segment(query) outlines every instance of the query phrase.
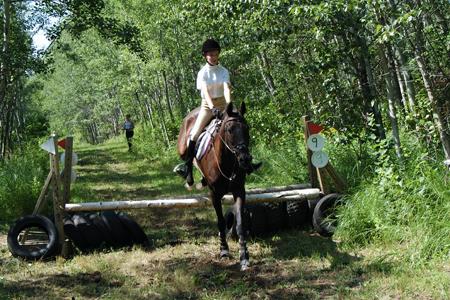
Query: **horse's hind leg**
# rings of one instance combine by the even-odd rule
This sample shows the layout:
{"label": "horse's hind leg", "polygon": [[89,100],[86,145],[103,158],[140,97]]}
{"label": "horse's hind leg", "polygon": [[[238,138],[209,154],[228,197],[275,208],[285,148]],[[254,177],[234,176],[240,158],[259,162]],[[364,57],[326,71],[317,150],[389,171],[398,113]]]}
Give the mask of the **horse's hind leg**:
{"label": "horse's hind leg", "polygon": [[245,229],[243,217],[243,210],[245,202],[245,191],[243,188],[242,190],[234,193],[233,194],[235,202],[234,207],[235,205],[236,219],[236,230],[239,238],[239,242],[240,250],[239,249],[240,256],[240,260],[241,270],[246,270],[250,266],[249,259],[249,254],[246,243]]}
{"label": "horse's hind leg", "polygon": [[210,193],[212,202],[216,212],[219,231],[220,243],[220,258],[229,257],[229,248],[226,239],[226,233],[225,231],[226,227],[226,223],[223,214],[222,208],[221,199],[224,195],[215,195],[212,192]]}

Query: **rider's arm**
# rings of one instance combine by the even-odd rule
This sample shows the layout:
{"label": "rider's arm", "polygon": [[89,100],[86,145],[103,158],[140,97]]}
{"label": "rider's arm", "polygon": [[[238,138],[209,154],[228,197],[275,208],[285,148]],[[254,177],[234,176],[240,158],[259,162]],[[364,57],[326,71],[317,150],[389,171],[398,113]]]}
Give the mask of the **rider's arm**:
{"label": "rider's arm", "polygon": [[225,82],[224,85],[224,96],[227,104],[231,102],[231,88],[229,83],[227,82]]}
{"label": "rider's arm", "polygon": [[202,82],[201,85],[202,96],[203,94],[204,96],[209,108],[212,109],[214,107],[211,96],[210,95],[208,91],[206,82]]}

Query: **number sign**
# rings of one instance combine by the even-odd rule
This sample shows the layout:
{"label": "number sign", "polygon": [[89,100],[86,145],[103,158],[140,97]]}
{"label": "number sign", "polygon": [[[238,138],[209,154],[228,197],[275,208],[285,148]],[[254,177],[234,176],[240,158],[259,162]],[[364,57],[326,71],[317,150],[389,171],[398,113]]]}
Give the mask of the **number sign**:
{"label": "number sign", "polygon": [[313,151],[319,151],[323,148],[325,143],[325,139],[322,135],[318,134],[314,134],[308,137],[307,144],[308,148]]}
{"label": "number sign", "polygon": [[318,168],[322,168],[326,166],[327,165],[329,160],[328,156],[325,152],[321,151],[316,151],[312,154],[311,161],[313,165],[314,166]]}

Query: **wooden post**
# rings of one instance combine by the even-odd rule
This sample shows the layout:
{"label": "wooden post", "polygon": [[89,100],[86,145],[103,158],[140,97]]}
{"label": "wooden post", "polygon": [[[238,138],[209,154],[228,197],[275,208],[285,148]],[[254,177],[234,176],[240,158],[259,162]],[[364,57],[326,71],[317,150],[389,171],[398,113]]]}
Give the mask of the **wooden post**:
{"label": "wooden post", "polygon": [[307,143],[307,141],[310,135],[309,130],[308,124],[309,122],[309,117],[307,116],[303,116],[304,126],[305,126],[304,130],[304,134],[306,150],[307,157],[308,171],[309,173],[311,186],[314,188],[319,188],[320,186],[318,179],[316,168],[313,166],[311,161],[312,151],[308,148]]}
{"label": "wooden post", "polygon": [[70,136],[66,138],[65,149],[65,159],[64,163],[63,180],[63,203],[66,204],[70,202],[70,193],[72,164],[73,142],[73,137]]}
{"label": "wooden post", "polygon": [[53,173],[52,170],[50,170],[40,194],[35,206],[33,213],[33,215],[34,215],[38,214],[41,210],[43,205],[45,202],[45,196],[48,190],[48,189],[53,177]]}
{"label": "wooden post", "polygon": [[345,181],[339,176],[329,161],[326,166],[322,168],[316,168],[312,163],[311,159],[312,155],[312,151],[308,148],[307,141],[310,135],[309,127],[310,123],[309,118],[306,116],[303,117],[305,129],[305,143],[307,151],[307,157],[309,174],[312,187],[321,189],[322,193],[327,194],[331,191],[324,181],[326,175],[328,174],[331,178],[335,185],[337,192],[343,192],[347,187]]}
{"label": "wooden post", "polygon": [[59,249],[61,249],[61,257],[67,257],[67,243],[65,242],[64,223],[63,219],[64,217],[64,203],[62,198],[60,189],[61,185],[61,181],[59,167],[58,138],[55,134],[53,138],[55,150],[55,154],[50,153],[51,163],[51,170],[53,173],[53,178],[52,182],[53,190],[53,201],[54,213],[55,225],[58,232],[58,237]]}
{"label": "wooden post", "polygon": [[326,184],[324,180],[326,173],[325,175],[325,171],[323,168],[319,168],[315,167],[316,173],[317,171],[317,176],[320,187],[320,189],[323,194],[327,194],[329,193],[329,189],[326,185]]}
{"label": "wooden post", "polygon": [[327,172],[334,182],[335,184],[336,190],[341,193],[344,192],[347,188],[347,186],[345,182],[337,173],[331,163],[329,163],[324,167]]}

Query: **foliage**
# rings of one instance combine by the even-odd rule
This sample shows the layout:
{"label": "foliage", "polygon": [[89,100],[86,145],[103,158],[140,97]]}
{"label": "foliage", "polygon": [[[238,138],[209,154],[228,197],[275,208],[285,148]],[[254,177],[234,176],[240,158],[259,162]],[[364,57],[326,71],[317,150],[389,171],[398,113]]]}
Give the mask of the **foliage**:
{"label": "foliage", "polygon": [[46,155],[33,143],[24,148],[24,150],[16,153],[12,158],[0,164],[0,219],[3,221],[10,221],[24,215],[29,214],[33,211],[34,206],[41,190],[48,170],[48,163]]}
{"label": "foliage", "polygon": [[[137,247],[130,249],[119,249],[75,255],[71,258],[31,262],[12,257],[6,245],[6,228],[0,228],[0,279],[0,299],[29,298],[61,299],[69,296],[76,298],[145,299],[149,298],[176,299],[194,298],[205,299],[276,298],[286,299],[297,298],[320,299],[332,297],[347,299],[375,299],[381,297],[412,299],[418,296],[433,299],[448,298],[450,289],[448,258],[433,260],[424,266],[401,262],[402,252],[420,248],[431,243],[435,246],[448,245],[448,234],[437,241],[436,234],[407,248],[408,238],[401,243],[368,245],[362,249],[342,249],[340,240],[320,237],[308,228],[301,230],[285,230],[253,239],[248,242],[252,267],[244,275],[239,269],[238,257],[239,243],[232,240],[228,241],[233,258],[220,260],[215,213],[213,208],[183,209],[142,209],[127,212],[137,221],[154,244],[154,248],[148,250]],[[171,167],[176,156],[162,148],[152,148],[150,154],[156,159],[144,159],[139,153],[127,152],[126,139],[122,136],[97,145],[75,142],[75,150],[80,158],[75,170],[79,176],[72,189],[73,201],[124,199],[146,199],[185,193],[182,180],[172,174]],[[270,158],[269,165],[281,165],[278,169],[266,167],[256,176],[250,176],[251,185],[286,184],[294,180],[285,174],[288,168],[290,173],[299,175],[304,163],[294,165],[299,169],[295,171],[291,160],[297,162],[305,146],[297,140],[300,145],[298,155],[286,152],[285,147],[273,146],[261,149],[259,144],[252,149],[259,157]],[[422,169],[424,177],[428,175],[426,160],[418,169]],[[371,201],[365,201],[366,207],[360,211],[372,211]],[[433,232],[435,225],[428,222],[427,227]],[[145,139],[135,141],[135,147],[142,143]],[[328,151],[334,150],[331,143],[326,146]],[[141,128],[137,127],[137,135],[141,135]],[[409,232],[408,227],[402,227],[403,232]],[[432,218],[433,210],[425,216]],[[441,233],[448,229],[442,226]],[[329,131],[328,136],[337,134]],[[355,156],[351,153],[349,161]],[[399,256],[392,255],[399,251]]]}
{"label": "foliage", "polygon": [[396,164],[388,163],[390,154],[383,150],[378,153],[378,164],[374,169],[374,174],[354,189],[350,196],[345,200],[346,204],[340,212],[340,224],[337,234],[349,245],[357,245],[362,246],[370,243],[389,244],[394,243],[403,246],[394,254],[413,264],[422,263],[431,258],[444,257],[448,254],[450,242],[448,238],[448,205],[450,198],[448,187],[448,175],[441,164],[427,152],[425,147],[418,145],[416,137],[409,136],[406,148],[410,150],[405,154],[406,161]]}
{"label": "foliage", "polygon": [[[247,119],[251,127],[252,155],[264,163],[262,172],[249,177],[249,185],[275,185],[306,181],[307,177],[301,116],[305,115],[328,128],[324,133],[329,142],[326,149],[335,167],[348,181],[350,187],[338,234],[349,245],[395,243],[401,247],[396,257],[419,262],[448,253],[448,188],[441,160],[450,158],[449,51],[450,3],[446,0],[376,1],[253,1],[223,0],[212,2],[194,0],[182,1],[167,0],[129,1],[106,0],[98,1],[45,1],[29,6],[17,1],[3,1],[0,8],[6,17],[6,4],[11,5],[10,28],[2,27],[4,46],[1,53],[0,124],[1,166],[0,191],[3,217],[8,218],[28,210],[27,197],[34,198],[42,173],[40,154],[33,158],[35,150],[21,151],[30,139],[47,134],[50,128],[60,135],[74,134],[78,140],[103,147],[100,143],[120,135],[124,115],[130,113],[136,124],[135,146],[137,158],[162,168],[161,175],[147,174],[146,180],[154,175],[161,186],[171,181],[171,168],[178,160],[174,147],[181,119],[201,102],[195,86],[196,75],[204,61],[200,53],[200,45],[208,36],[218,39],[222,46],[221,63],[230,70],[235,104],[245,101],[248,106]],[[41,55],[33,51],[30,38],[35,25],[46,27],[49,15],[59,17],[58,22],[49,34],[53,44]],[[91,196],[88,183],[78,192]],[[133,159],[133,154],[119,153],[120,159]],[[104,194],[111,198],[111,187],[107,186]],[[104,157],[104,166],[114,157]],[[12,198],[21,200],[12,204]],[[4,158],[15,153],[10,160]]]}

